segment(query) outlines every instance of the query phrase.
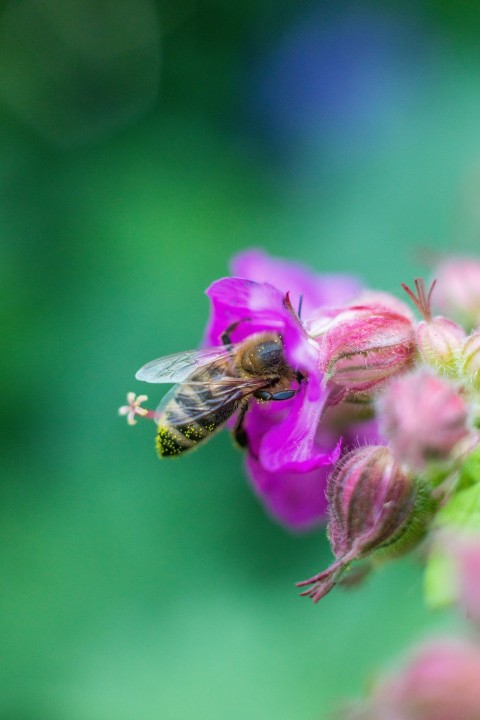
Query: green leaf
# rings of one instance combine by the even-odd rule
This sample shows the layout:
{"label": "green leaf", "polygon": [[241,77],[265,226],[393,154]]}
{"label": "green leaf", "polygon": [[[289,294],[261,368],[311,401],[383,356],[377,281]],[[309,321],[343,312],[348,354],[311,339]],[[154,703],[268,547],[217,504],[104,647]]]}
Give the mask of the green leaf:
{"label": "green leaf", "polygon": [[462,489],[469,487],[478,483],[480,483],[480,447],[470,454],[461,467],[459,479],[459,488]]}
{"label": "green leaf", "polygon": [[[480,456],[477,451],[467,461],[462,469],[460,487],[464,488],[456,492],[438,513],[435,520],[436,529],[471,534],[480,534],[480,484],[479,480],[480,466]],[[439,608],[447,606],[456,600],[458,581],[455,560],[449,552],[439,543],[432,551],[428,560],[424,577],[424,588],[426,603],[433,608]]]}
{"label": "green leaf", "polygon": [[478,483],[454,494],[442,509],[438,513],[436,519],[436,526],[440,528],[455,529],[461,530],[467,532],[480,532],[480,483]]}
{"label": "green leaf", "polygon": [[425,599],[428,605],[435,610],[452,604],[456,598],[456,577],[455,566],[451,556],[446,554],[438,549],[435,549],[431,554],[427,563],[424,578],[424,587]]}

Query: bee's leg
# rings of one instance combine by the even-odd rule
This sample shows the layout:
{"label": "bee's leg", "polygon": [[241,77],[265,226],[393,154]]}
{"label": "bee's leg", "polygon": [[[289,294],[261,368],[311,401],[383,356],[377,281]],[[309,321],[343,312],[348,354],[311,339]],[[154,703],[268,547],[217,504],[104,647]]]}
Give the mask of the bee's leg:
{"label": "bee's leg", "polygon": [[252,319],[247,317],[240,320],[236,321],[227,327],[225,331],[222,334],[220,338],[224,345],[228,345],[232,343],[231,334],[238,326],[241,322],[249,321]]}
{"label": "bee's leg", "polygon": [[246,431],[244,427],[244,418],[249,406],[247,399],[241,402],[238,416],[235,424],[233,429],[233,433],[236,443],[242,448],[248,447],[248,437]]}

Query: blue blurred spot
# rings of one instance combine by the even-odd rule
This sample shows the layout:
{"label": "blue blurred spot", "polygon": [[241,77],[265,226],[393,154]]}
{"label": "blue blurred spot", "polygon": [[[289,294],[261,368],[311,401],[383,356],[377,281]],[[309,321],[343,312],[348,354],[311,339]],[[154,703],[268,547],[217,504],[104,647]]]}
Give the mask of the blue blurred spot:
{"label": "blue blurred spot", "polygon": [[419,18],[404,13],[400,18],[383,11],[373,12],[366,8],[352,8],[340,14],[337,8],[333,11],[318,10],[301,19],[259,63],[254,73],[253,104],[257,114],[256,121],[264,124],[274,140],[290,144],[318,142],[355,143],[367,141],[395,126],[407,115],[413,103],[417,102],[431,75],[431,40],[422,29]]}

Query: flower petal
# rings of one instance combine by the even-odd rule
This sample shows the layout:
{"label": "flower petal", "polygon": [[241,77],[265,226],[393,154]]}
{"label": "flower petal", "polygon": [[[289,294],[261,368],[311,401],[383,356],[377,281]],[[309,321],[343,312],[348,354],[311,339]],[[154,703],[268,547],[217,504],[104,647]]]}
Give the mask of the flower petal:
{"label": "flower petal", "polygon": [[308,317],[312,311],[326,305],[340,305],[353,299],[361,290],[361,285],[357,279],[352,276],[331,274],[327,275],[318,275],[300,264],[272,257],[258,249],[250,249],[235,256],[231,263],[233,274],[242,277],[250,279],[260,283],[271,283],[283,293],[289,292],[295,309],[299,308],[300,296],[302,296],[302,317]]}
{"label": "flower petal", "polygon": [[328,390],[323,391],[323,396],[319,397],[318,384],[309,378],[308,383],[303,383],[298,393],[290,402],[289,412],[284,419],[274,425],[264,434],[259,447],[259,459],[264,468],[271,472],[282,471],[306,472],[336,462],[340,454],[341,448],[341,439],[334,443],[327,449],[317,444],[316,440],[319,423],[328,399]]}
{"label": "flower petal", "polygon": [[221,336],[231,324],[240,321],[239,325],[232,331],[232,340],[238,342],[255,332],[262,332],[270,330],[277,331],[282,330],[287,311],[284,305],[284,297],[280,291],[267,283],[260,284],[246,279],[229,277],[221,279],[213,283],[205,292],[211,301],[211,313],[206,333],[206,342],[216,346],[221,340]]}
{"label": "flower petal", "polygon": [[322,521],[325,517],[327,506],[325,495],[326,479],[332,467],[325,466],[306,473],[286,472],[268,472],[252,455],[248,455],[246,463],[253,489],[273,517],[283,524],[295,530],[301,530],[306,529]]}

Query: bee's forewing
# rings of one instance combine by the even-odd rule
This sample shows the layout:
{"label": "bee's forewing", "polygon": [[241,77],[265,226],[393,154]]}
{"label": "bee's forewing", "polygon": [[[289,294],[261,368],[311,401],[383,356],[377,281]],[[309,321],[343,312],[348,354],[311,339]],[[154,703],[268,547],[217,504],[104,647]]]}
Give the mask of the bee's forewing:
{"label": "bee's forewing", "polygon": [[207,416],[232,402],[238,401],[251,394],[256,390],[265,387],[265,380],[258,378],[251,378],[245,379],[226,376],[219,381],[195,381],[178,384],[168,391],[157,408],[155,414],[158,421],[170,402],[177,403],[181,393],[181,401],[180,405],[183,416],[191,422]]}
{"label": "bee's forewing", "polygon": [[155,421],[158,422],[163,412],[170,401],[174,399],[176,393],[179,385],[176,385],[168,391],[164,396],[156,409],[155,414]]}
{"label": "bee's forewing", "polygon": [[178,353],[162,357],[152,361],[143,366],[135,375],[136,379],[152,383],[179,383],[184,381],[197,369],[210,363],[222,358],[228,358],[231,352],[233,345],[223,345],[218,347],[200,349]]}

